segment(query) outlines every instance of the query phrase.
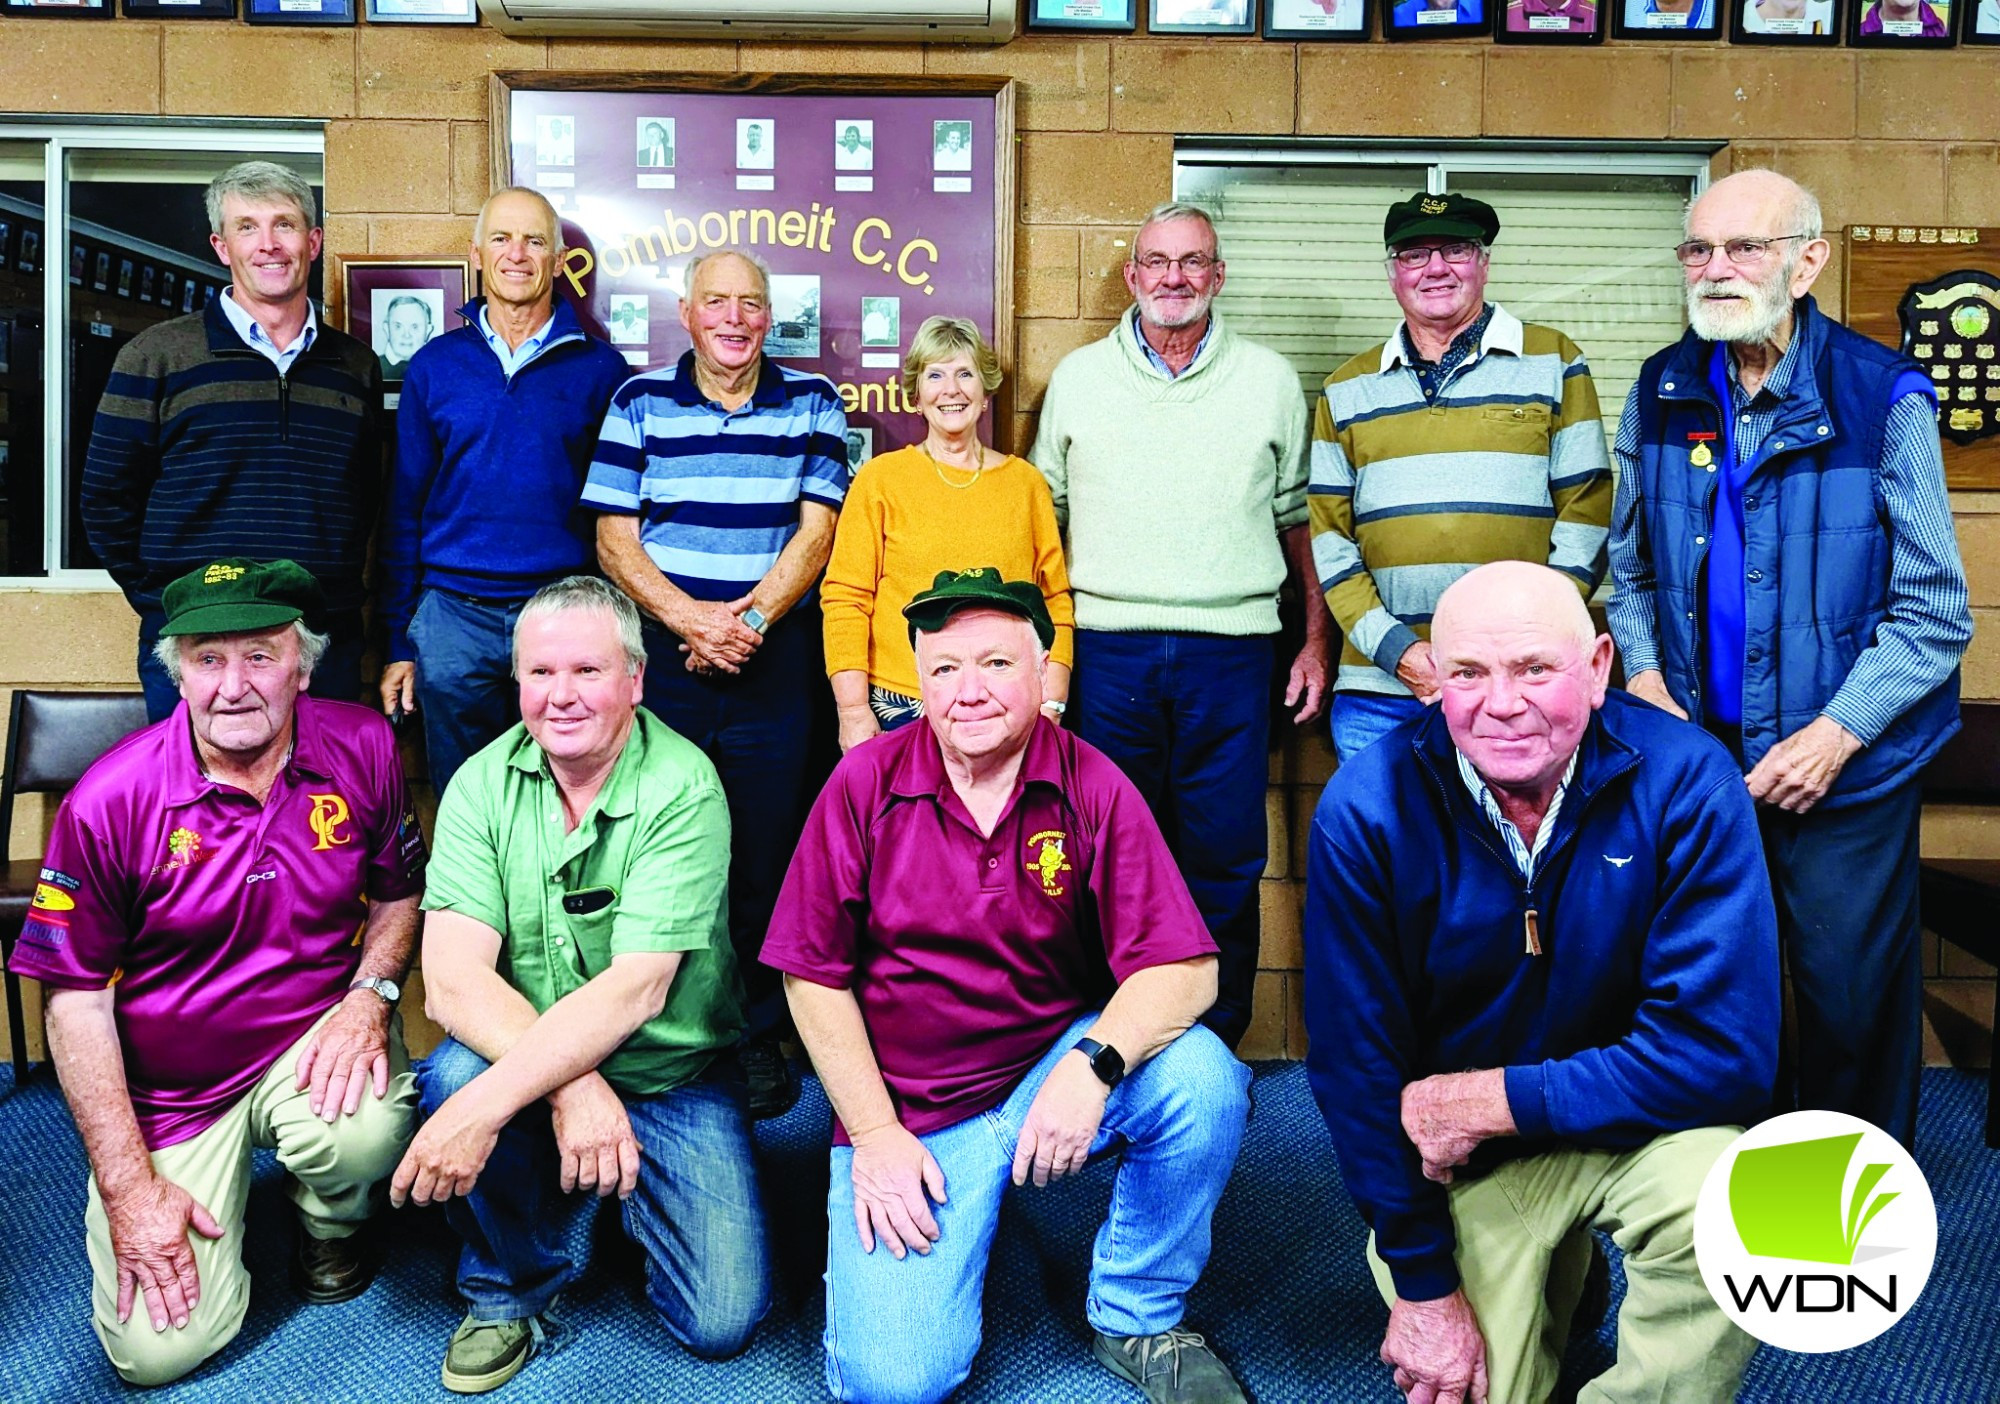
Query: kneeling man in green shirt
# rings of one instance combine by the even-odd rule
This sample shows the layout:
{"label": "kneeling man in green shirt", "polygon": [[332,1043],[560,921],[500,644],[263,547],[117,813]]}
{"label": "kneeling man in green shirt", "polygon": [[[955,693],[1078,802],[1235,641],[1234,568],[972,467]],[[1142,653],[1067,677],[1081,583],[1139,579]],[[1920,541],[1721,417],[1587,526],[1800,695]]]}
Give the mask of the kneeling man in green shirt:
{"label": "kneeling man in green shirt", "polygon": [[743,1090],[728,1051],[742,1032],[741,988],[725,921],[730,834],[727,807],[715,769],[698,749],[640,707],[645,659],[637,610],[626,596],[598,579],[571,577],[544,588],[521,610],[512,645],[523,720],[462,767],[439,808],[422,959],[427,1010],[451,1035],[417,1070],[425,1123],[390,1183],[394,1202],[442,1203],[463,1244],[457,1282],[470,1310],[447,1347],[442,1383],[461,1394],[492,1390],[516,1374],[546,1337],[548,1309],[578,1271],[566,1248],[559,1194],[619,1194],[625,1231],[646,1252],[648,1296],[670,1334],[694,1354],[719,1359],[740,1352],[769,1307],[771,1278]]}

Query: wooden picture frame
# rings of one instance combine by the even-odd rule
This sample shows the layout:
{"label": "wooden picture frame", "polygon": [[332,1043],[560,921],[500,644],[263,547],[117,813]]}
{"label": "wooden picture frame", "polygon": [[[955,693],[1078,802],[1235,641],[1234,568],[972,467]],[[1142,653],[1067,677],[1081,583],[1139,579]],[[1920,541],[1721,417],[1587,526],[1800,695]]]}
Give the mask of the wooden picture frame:
{"label": "wooden picture frame", "polygon": [[1730,0],[1729,40],[1733,44],[1763,44],[1785,46],[1838,46],[1842,34],[1843,0],[1804,0],[1798,16],[1766,17],[1767,10],[1781,6],[1791,8],[1799,0]]}
{"label": "wooden picture frame", "polygon": [[1148,0],[1148,34],[1161,34],[1211,36],[1233,36],[1256,35],[1259,25],[1259,0]]}
{"label": "wooden picture frame", "polygon": [[1366,41],[1373,35],[1375,0],[1266,0],[1262,36],[1268,40],[1315,42],[1347,42]]}
{"label": "wooden picture frame", "polygon": [[1725,0],[1691,0],[1685,11],[1660,10],[1659,0],[1612,0],[1613,10],[1612,34],[1617,38],[1656,41],[1717,41],[1723,34]]}
{"label": "wooden picture frame", "polygon": [[[1005,449],[1014,437],[1016,147],[1014,80],[1004,76],[601,73],[530,71],[494,73],[490,87],[490,185],[538,188],[559,207],[566,250],[555,284],[586,326],[623,352],[636,371],[672,363],[688,344],[676,314],[685,267],[699,251],[726,246],[749,247],[771,264],[773,323],[766,354],[828,376],[841,390],[852,427],[869,429],[878,452],[919,440],[923,426],[900,397],[900,358],[922,320],[936,313],[969,317],[991,343],[1007,376],[993,400],[992,443]],[[634,164],[634,132],[646,117],[674,120],[673,168]],[[837,139],[847,125],[871,124],[868,166],[838,163]],[[873,326],[893,320],[901,345],[863,344],[862,296],[875,302]],[[762,127],[757,163],[744,165],[742,123]],[[885,296],[901,299],[893,319],[878,305]],[[950,138],[966,122],[973,140]]]}
{"label": "wooden picture frame", "polygon": [[1910,19],[1899,20],[1888,14],[1888,6],[1898,0],[1849,0],[1847,43],[1854,47],[1878,47],[1898,49],[1934,49],[1954,47],[1960,22],[1958,0],[1914,0]]}
{"label": "wooden picture frame", "polygon": [[1129,34],[1135,32],[1138,0],[1026,0],[1026,32],[1061,32],[1088,31]]}
{"label": "wooden picture frame", "polygon": [[[399,255],[335,255],[328,286],[340,289],[339,308],[330,310],[343,330],[370,346],[382,364],[387,407],[396,408],[405,364],[417,349],[458,326],[457,310],[477,295],[477,282],[470,257],[407,257]],[[405,334],[416,338],[404,345]]]}

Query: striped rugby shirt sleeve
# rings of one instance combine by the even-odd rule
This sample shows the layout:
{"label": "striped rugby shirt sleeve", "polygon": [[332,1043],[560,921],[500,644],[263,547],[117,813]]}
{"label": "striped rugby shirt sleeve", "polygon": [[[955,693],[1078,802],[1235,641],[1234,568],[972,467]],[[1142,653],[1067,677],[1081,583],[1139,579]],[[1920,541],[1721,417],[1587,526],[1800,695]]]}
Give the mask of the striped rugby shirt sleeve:
{"label": "striped rugby shirt sleeve", "polygon": [[1583,352],[1565,337],[1557,338],[1562,365],[1557,411],[1550,438],[1549,493],[1557,517],[1551,531],[1548,565],[1575,579],[1586,601],[1602,581],[1606,568],[1606,545],[1612,513],[1613,490],[1599,400]]}
{"label": "striped rugby shirt sleeve", "polygon": [[605,416],[580,500],[582,505],[598,511],[632,515],[641,511],[641,483],[644,465],[644,388],[641,378],[633,378],[615,393]]}
{"label": "striped rugby shirt sleeve", "polygon": [[1420,641],[1416,632],[1386,609],[1364,562],[1356,539],[1353,506],[1355,473],[1334,421],[1328,391],[1322,391],[1316,402],[1309,464],[1308,505],[1315,573],[1330,610],[1349,642],[1391,675],[1406,649]]}

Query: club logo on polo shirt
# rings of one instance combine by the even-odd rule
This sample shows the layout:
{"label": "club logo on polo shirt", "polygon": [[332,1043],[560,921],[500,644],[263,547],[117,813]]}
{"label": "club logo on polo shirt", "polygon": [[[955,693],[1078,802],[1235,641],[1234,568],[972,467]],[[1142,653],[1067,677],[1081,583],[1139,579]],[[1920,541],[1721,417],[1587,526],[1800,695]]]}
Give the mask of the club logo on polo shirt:
{"label": "club logo on polo shirt", "polygon": [[203,847],[203,841],[197,832],[182,825],[172,830],[167,839],[169,855],[165,862],[154,867],[150,872],[154,874],[192,867],[206,861],[214,855]]}
{"label": "club logo on polo shirt", "polygon": [[308,795],[313,805],[308,817],[308,824],[317,839],[313,851],[325,851],[332,847],[350,842],[353,837],[351,833],[343,834],[339,832],[341,826],[349,822],[350,815],[349,806],[342,796],[332,793]]}
{"label": "club logo on polo shirt", "polygon": [[1059,898],[1065,894],[1066,889],[1060,881],[1061,875],[1070,871],[1072,867],[1064,852],[1063,845],[1067,834],[1058,830],[1044,830],[1034,834],[1027,840],[1028,860],[1024,867],[1039,876],[1044,894],[1052,898]]}

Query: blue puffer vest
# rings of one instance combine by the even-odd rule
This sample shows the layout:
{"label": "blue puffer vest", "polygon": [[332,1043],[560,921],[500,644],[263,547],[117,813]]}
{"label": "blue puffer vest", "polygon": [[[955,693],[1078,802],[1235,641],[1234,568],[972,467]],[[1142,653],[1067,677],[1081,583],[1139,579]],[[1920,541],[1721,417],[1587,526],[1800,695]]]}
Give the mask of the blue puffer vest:
{"label": "blue puffer vest", "polygon": [[[1886,409],[1899,376],[1922,372],[1913,362],[1827,319],[1808,295],[1794,305],[1799,361],[1782,411],[1745,476],[1745,651],[1742,740],[1746,768],[1751,767],[1779,740],[1814,720],[1833,696],[1887,614],[1890,571],[1890,526],[1877,485]],[[1699,434],[1718,446],[1721,413],[1707,374],[1714,347],[1691,332],[1647,361],[1639,379],[1640,442],[1638,512],[1655,571],[1660,660],[1667,688],[1692,717],[1702,717],[1703,576],[1721,463],[1698,467],[1689,462]],[[1957,670],[1849,762],[1820,808],[1862,803],[1910,779],[1959,727]]]}

